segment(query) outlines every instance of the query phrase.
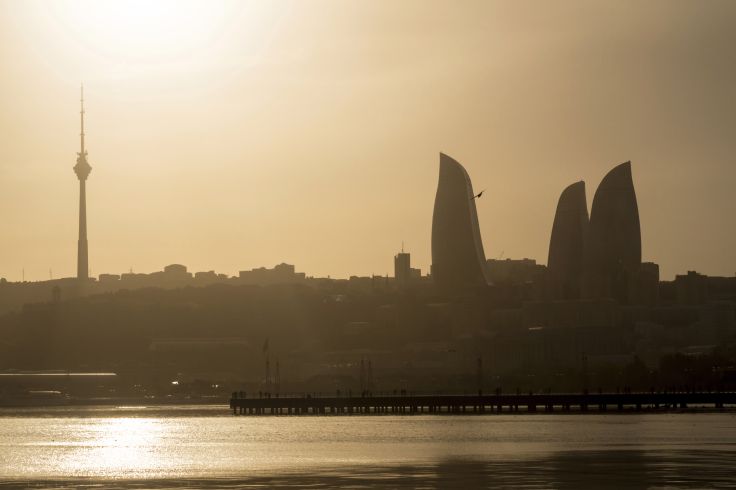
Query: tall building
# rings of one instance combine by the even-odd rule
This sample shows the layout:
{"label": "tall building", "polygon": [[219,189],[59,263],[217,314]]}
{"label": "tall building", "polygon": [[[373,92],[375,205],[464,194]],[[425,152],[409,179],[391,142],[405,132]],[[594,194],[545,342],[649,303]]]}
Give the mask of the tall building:
{"label": "tall building", "polygon": [[404,252],[402,246],[402,251],[394,257],[394,268],[396,284],[398,288],[404,288],[408,286],[412,278],[412,274],[410,262],[410,254]]}
{"label": "tall building", "polygon": [[632,284],[638,279],[641,263],[641,237],[638,207],[632,177],[631,162],[626,162],[617,166],[606,175],[598,187],[592,204],[588,236],[585,247],[584,295],[589,298],[604,297],[614,298],[626,304],[631,300]]}
{"label": "tall building", "polygon": [[581,181],[573,184],[564,189],[559,199],[555,215],[549,247],[548,264],[548,274],[552,297],[556,299],[579,299],[582,280],[584,245],[589,224],[589,219],[586,196],[585,183]]}
{"label": "tall building", "polygon": [[86,181],[91,171],[91,167],[87,161],[87,152],[85,148],[84,119],[83,86],[81,89],[81,101],[80,119],[81,125],[80,142],[81,146],[78,155],[76,164],[73,168],[78,178],[80,186],[79,203],[79,230],[78,243],[77,276],[78,279],[88,279],[89,270],[88,259],[87,227],[86,218]]}
{"label": "tall building", "polygon": [[469,176],[463,166],[447,155],[440,153],[440,164],[439,179],[434,208],[432,228],[432,274],[435,285],[446,290],[457,290],[472,287],[485,286],[490,283],[486,266],[486,261],[478,223],[475,196]]}

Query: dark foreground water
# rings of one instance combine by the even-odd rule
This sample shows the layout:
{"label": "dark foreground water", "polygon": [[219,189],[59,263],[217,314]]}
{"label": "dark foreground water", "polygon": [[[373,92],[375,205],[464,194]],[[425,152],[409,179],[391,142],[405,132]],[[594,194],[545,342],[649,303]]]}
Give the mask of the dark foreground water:
{"label": "dark foreground water", "polygon": [[367,487],[454,488],[502,487],[530,488],[736,488],[736,413],[669,414],[428,416],[233,417],[225,407],[120,407],[116,408],[71,408],[20,410],[0,410],[0,487],[124,487],[128,488],[209,487],[233,488],[254,487],[363,488]]}

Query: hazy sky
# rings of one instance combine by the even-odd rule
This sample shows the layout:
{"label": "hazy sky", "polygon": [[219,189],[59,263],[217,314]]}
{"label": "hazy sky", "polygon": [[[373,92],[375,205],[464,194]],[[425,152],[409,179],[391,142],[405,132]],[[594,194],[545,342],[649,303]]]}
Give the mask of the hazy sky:
{"label": "hazy sky", "polygon": [[487,189],[477,204],[486,257],[534,258],[545,264],[556,202],[563,187],[580,179],[586,180],[589,207],[600,179],[616,164],[631,159],[641,218],[644,260],[659,262],[663,279],[691,269],[718,276],[736,273],[736,1],[491,2],[367,1],[233,2],[0,2],[0,218],[0,278],[37,280],[76,274],[78,182],[72,170],[79,145],[79,83],[85,83],[89,161],[93,169],[87,185],[91,274],[158,271],[170,263],[184,263],[193,271],[213,269],[225,273],[286,261],[310,275],[341,277],[392,272],[392,258],[404,241],[415,267],[429,268],[431,220],[441,150],[466,166],[476,190]]}

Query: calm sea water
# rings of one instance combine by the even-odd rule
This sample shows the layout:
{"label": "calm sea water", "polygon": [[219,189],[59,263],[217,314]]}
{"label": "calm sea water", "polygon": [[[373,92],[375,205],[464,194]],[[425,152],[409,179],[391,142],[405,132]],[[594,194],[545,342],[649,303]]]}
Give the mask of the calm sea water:
{"label": "calm sea water", "polygon": [[477,487],[554,488],[736,488],[736,413],[592,415],[380,416],[234,417],[224,406],[210,407],[139,407],[0,410],[0,486],[71,486],[147,488],[166,487],[352,487],[470,488]]}

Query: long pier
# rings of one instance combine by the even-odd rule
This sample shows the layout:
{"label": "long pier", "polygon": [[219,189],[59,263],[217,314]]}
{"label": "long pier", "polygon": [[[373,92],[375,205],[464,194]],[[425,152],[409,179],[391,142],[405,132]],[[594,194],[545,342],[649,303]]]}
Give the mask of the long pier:
{"label": "long pier", "polygon": [[583,413],[592,411],[605,412],[643,411],[660,410],[707,409],[722,410],[730,406],[736,406],[736,392],[667,392],[659,393],[528,394],[466,395],[407,395],[352,397],[323,397],[311,396],[293,397],[247,398],[234,393],[229,403],[234,415],[347,415],[370,414],[484,414],[502,413],[569,412]]}

